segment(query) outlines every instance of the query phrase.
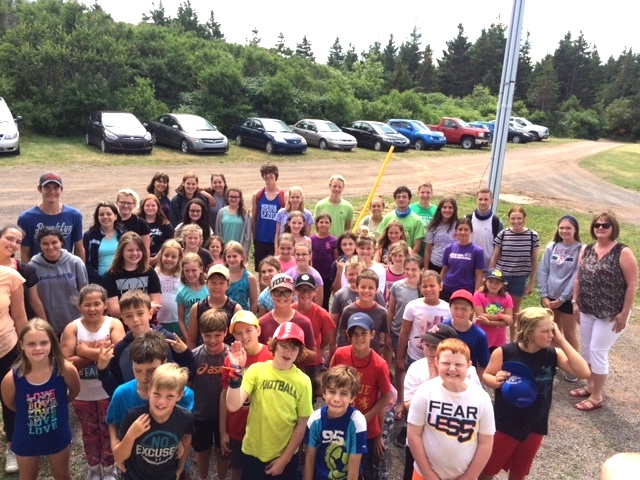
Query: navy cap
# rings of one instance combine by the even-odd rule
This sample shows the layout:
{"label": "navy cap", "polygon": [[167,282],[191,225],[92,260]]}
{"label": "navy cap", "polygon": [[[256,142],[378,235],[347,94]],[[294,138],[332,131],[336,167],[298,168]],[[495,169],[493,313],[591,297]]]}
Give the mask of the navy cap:
{"label": "navy cap", "polygon": [[347,331],[354,327],[360,327],[367,331],[371,331],[375,330],[373,321],[371,317],[365,313],[359,312],[353,314],[349,317],[347,327]]}
{"label": "navy cap", "polygon": [[502,366],[502,370],[510,373],[509,377],[504,383],[501,388],[503,397],[507,403],[518,408],[527,408],[534,404],[538,395],[538,388],[536,383],[534,374],[528,366],[522,363],[510,361],[512,362],[505,362]]}

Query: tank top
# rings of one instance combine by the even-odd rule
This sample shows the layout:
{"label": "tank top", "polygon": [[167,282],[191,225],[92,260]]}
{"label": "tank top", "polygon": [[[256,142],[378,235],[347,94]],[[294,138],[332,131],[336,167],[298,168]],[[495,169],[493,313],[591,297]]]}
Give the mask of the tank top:
{"label": "tank top", "polygon": [[581,312],[605,319],[611,319],[623,309],[625,292],[627,287],[620,264],[620,255],[626,244],[618,243],[599,260],[593,244],[587,246],[578,268],[578,278],[579,288],[577,301]]}
{"label": "tank top", "polygon": [[250,310],[249,299],[249,271],[245,268],[240,279],[236,282],[231,282],[229,287],[226,293],[228,297],[241,305],[244,310]]}
{"label": "tank top", "polygon": [[59,375],[55,369],[50,378],[41,385],[33,385],[23,376],[18,376],[18,370],[14,368],[13,373],[16,395],[16,414],[12,448],[16,455],[31,457],[51,455],[60,452],[70,444],[72,437],[69,422],[69,415],[67,393],[67,387],[63,376]]}
{"label": "tank top", "polygon": [[[229,327],[231,319],[235,312],[236,307],[238,304],[237,302],[228,297],[227,296],[227,300],[220,310],[224,310],[227,315],[227,328]],[[204,313],[212,308],[209,303],[207,297],[205,299],[197,303],[197,318],[198,326],[201,317]],[[224,340],[224,344],[231,345],[235,341],[235,337],[231,333],[227,333],[227,334]],[[198,335],[197,345],[202,345],[202,340],[200,335]]]}
{"label": "tank top", "polygon": [[255,240],[260,242],[273,244],[276,230],[276,214],[281,207],[280,200],[280,194],[278,194],[271,200],[268,199],[265,191],[257,203],[257,220],[256,225]]}
{"label": "tank top", "polygon": [[[101,382],[98,378],[98,372],[97,365],[95,362],[87,366],[78,370],[81,381],[81,389],[76,399],[84,401],[95,401],[109,398],[109,396],[103,388]],[[83,343],[87,344],[91,347],[99,347],[100,343],[106,340],[110,340],[110,333],[111,317],[105,316],[105,319],[98,331],[94,333],[88,331],[79,318],[73,321],[77,328],[77,344]]]}

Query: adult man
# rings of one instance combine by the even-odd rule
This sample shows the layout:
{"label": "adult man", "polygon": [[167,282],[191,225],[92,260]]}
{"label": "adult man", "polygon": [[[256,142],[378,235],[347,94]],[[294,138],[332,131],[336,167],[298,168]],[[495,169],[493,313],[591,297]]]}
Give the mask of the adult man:
{"label": "adult man", "polygon": [[471,241],[483,249],[486,265],[489,265],[494,249],[493,241],[495,237],[504,227],[503,222],[495,215],[491,211],[493,200],[492,191],[488,188],[482,188],[477,191],[476,197],[477,203],[477,209],[472,213],[466,216],[472,220],[473,230]]}
{"label": "adult man", "polygon": [[393,196],[397,207],[394,211],[387,213],[381,222],[378,228],[378,232],[383,232],[388,223],[393,220],[400,222],[404,227],[408,245],[416,253],[420,252],[421,245],[425,236],[425,231],[424,224],[420,216],[413,212],[409,207],[412,194],[409,188],[405,186],[401,186],[395,189]]}
{"label": "adult man", "polygon": [[82,242],[83,228],[82,224],[83,218],[81,213],[74,208],[62,204],[60,199],[63,192],[62,178],[57,173],[47,172],[40,177],[37,189],[42,197],[41,203],[21,213],[18,219],[18,225],[26,232],[21,247],[21,260],[26,263],[35,255],[40,252],[39,244],[34,240],[37,233],[42,227],[56,227],[62,232],[66,241],[64,247],[67,251],[75,253],[84,263],[85,253]]}
{"label": "adult man", "polygon": [[316,204],[314,212],[314,218],[321,213],[328,213],[331,217],[332,221],[330,230],[330,234],[337,238],[343,233],[351,229],[353,218],[353,207],[351,203],[343,199],[342,195],[345,185],[345,179],[340,175],[336,174],[331,176],[329,182],[330,192],[330,196],[321,200]]}
{"label": "adult man", "polygon": [[[433,195],[433,188],[431,182],[425,182],[418,186],[418,193],[419,201],[410,205],[410,209],[419,216],[421,217],[425,228],[425,231],[435,214],[437,206],[430,203]],[[422,242],[418,253],[423,257],[426,244]]]}

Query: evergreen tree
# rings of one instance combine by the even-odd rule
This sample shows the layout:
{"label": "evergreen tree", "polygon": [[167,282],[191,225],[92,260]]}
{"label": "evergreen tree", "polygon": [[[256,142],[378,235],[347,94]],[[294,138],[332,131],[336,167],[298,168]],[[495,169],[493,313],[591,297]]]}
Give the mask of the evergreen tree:
{"label": "evergreen tree", "polygon": [[471,45],[464,33],[464,29],[461,23],[458,26],[458,35],[452,40],[446,42],[448,49],[443,51],[443,58],[438,60],[438,81],[442,94],[458,97],[463,97],[471,93],[473,89],[473,82],[470,51]]}
{"label": "evergreen tree", "polygon": [[640,93],[640,86],[639,82],[640,76],[640,56],[634,54],[632,50],[625,50],[615,63],[615,75],[606,82],[602,94],[602,102],[606,107],[616,99],[629,98],[636,96]]}
{"label": "evergreen tree", "polygon": [[473,76],[471,80],[471,85],[476,85],[481,84],[487,87],[493,94],[497,94],[499,91],[506,44],[506,26],[501,23],[491,25],[489,29],[482,29],[479,37],[469,50],[469,54],[471,59],[471,72]]}
{"label": "evergreen tree", "polygon": [[206,24],[205,23],[206,38],[214,40],[225,40],[225,37],[221,29],[221,24],[215,21],[214,13],[212,9],[210,12],[210,17]]}
{"label": "evergreen tree", "polygon": [[278,40],[276,44],[275,51],[283,57],[288,58],[292,56],[293,52],[290,48],[286,46],[284,36],[282,32],[278,35]]}
{"label": "evergreen tree", "polygon": [[174,23],[186,32],[194,32],[200,36],[203,32],[201,26],[198,21],[198,17],[197,12],[193,9],[189,0],[186,0],[179,5],[176,18],[174,19]]}
{"label": "evergreen tree", "polygon": [[387,85],[389,90],[393,87],[395,76],[396,60],[397,48],[395,45],[394,36],[391,34],[388,42],[383,51],[383,62],[384,74]]}
{"label": "evergreen tree", "polygon": [[142,17],[143,21],[152,23],[156,25],[165,26],[169,25],[171,22],[171,18],[167,16],[163,5],[162,0],[160,0],[157,7],[155,3],[152,3],[152,8],[148,13],[143,13]]}
{"label": "evergreen tree", "polygon": [[355,50],[355,46],[350,43],[347,52],[345,53],[344,60],[343,64],[346,71],[352,71],[355,64],[359,61],[358,56]]}
{"label": "evergreen tree", "polygon": [[260,45],[261,39],[258,35],[259,35],[259,31],[257,27],[254,27],[251,31],[252,35],[251,39],[246,39],[247,45],[256,47]]}
{"label": "evergreen tree", "polygon": [[580,101],[583,107],[591,107],[595,102],[598,89],[599,67],[600,60],[596,50],[592,51],[581,32],[577,39],[573,40],[569,31],[560,42],[553,56],[554,66],[558,80],[560,101],[563,102],[574,96]]}
{"label": "evergreen tree", "polygon": [[311,49],[311,44],[307,38],[305,34],[301,43],[297,43],[296,48],[294,55],[303,58],[310,60],[311,62],[315,62],[315,58]]}
{"label": "evergreen tree", "polygon": [[527,96],[528,101],[533,107],[542,111],[548,112],[554,109],[558,103],[559,89],[556,73],[552,56],[548,54],[545,58],[536,64],[532,72],[530,85]]}
{"label": "evergreen tree", "polygon": [[427,45],[422,53],[422,60],[416,75],[415,84],[422,92],[427,93],[438,91],[438,85],[437,72],[433,60],[433,52],[429,44]]}
{"label": "evergreen tree", "polygon": [[[422,59],[420,48],[421,39],[422,35],[416,26],[414,26],[408,41],[402,43],[398,51],[396,62],[396,88],[400,91],[412,88],[414,84]],[[401,87],[400,87],[402,77],[409,82]],[[401,64],[405,68],[399,68]]]}
{"label": "evergreen tree", "polygon": [[327,65],[334,68],[340,68],[343,66],[345,58],[342,47],[338,36],[335,40],[330,50],[329,55],[327,59]]}
{"label": "evergreen tree", "polygon": [[528,90],[533,69],[532,62],[530,55],[531,45],[530,40],[530,34],[527,30],[526,36],[520,47],[520,52],[518,64],[514,98],[516,100],[525,100],[527,95]]}

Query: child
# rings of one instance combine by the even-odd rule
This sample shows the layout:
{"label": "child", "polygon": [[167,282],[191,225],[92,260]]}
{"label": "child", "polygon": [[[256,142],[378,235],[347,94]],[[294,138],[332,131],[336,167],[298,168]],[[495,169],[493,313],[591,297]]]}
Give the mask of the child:
{"label": "child", "polygon": [[41,319],[36,318],[29,321],[19,334],[20,355],[17,361],[2,381],[1,389],[2,397],[7,407],[16,412],[12,449],[16,456],[21,478],[34,479],[38,478],[40,457],[46,456],[54,478],[65,479],[71,478],[69,468],[72,436],[69,421],[68,403],[72,402],[80,391],[80,379],[76,369],[71,362],[65,360],[60,348],[56,335],[49,323]]}
{"label": "child", "polygon": [[346,478],[346,480],[358,480],[360,473],[360,463],[363,454],[367,452],[367,423],[363,414],[352,406],[360,388],[360,382],[357,370],[345,365],[337,365],[326,372],[322,379],[322,389],[325,406],[315,411],[308,420],[305,434],[306,454],[304,480],[327,480],[337,478]]}
{"label": "child", "polygon": [[[484,380],[487,385],[495,390],[495,407],[496,433],[492,454],[480,478],[487,480],[491,478],[503,469],[509,471],[509,478],[523,479],[527,476],[534,458],[548,430],[548,419],[551,406],[554,374],[557,366],[567,373],[583,379],[590,376],[589,366],[579,353],[569,344],[553,321],[553,311],[539,307],[530,307],[519,313],[517,321],[517,341],[498,348],[493,352],[489,365],[484,374]],[[533,404],[523,408],[508,403],[503,394],[503,386],[511,374],[505,362],[519,362],[529,369],[534,378],[533,387],[537,392],[537,396]]]}
{"label": "child", "polygon": [[230,381],[226,396],[227,411],[234,412],[240,410],[247,400],[251,401],[246,432],[242,444],[242,451],[245,455],[242,478],[260,480],[266,480],[278,476],[283,479],[295,479],[297,474],[298,458],[297,451],[303,439],[307,421],[313,410],[311,401],[312,389],[310,379],[294,365],[304,361],[305,351],[305,335],[301,328],[291,322],[286,322],[277,328],[272,339],[269,343],[269,348],[273,355],[273,360],[255,363],[245,370],[246,354],[240,342],[235,341],[229,354],[231,365],[235,370],[234,377]]}
{"label": "child", "polygon": [[364,217],[362,221],[362,226],[367,227],[370,233],[373,234],[376,240],[380,237],[381,232],[378,231],[378,227],[383,219],[383,215],[385,207],[385,203],[383,198],[380,194],[371,200],[370,207],[370,214]]}
{"label": "child", "polygon": [[281,273],[281,264],[274,256],[267,256],[259,263],[259,275],[261,287],[264,287],[258,297],[258,316],[261,317],[274,308],[274,304],[270,294],[270,283],[272,279],[276,274]]}
{"label": "child", "polygon": [[197,254],[201,258],[204,269],[207,270],[213,265],[214,261],[212,255],[209,251],[202,247],[203,239],[202,229],[198,225],[190,224],[185,226],[181,229],[180,236],[180,241],[184,248],[184,255],[191,253]]}
{"label": "child", "polygon": [[504,345],[507,341],[506,333],[507,327],[513,323],[513,302],[510,295],[505,290],[504,285],[504,278],[501,271],[497,269],[490,269],[485,272],[483,285],[478,291],[474,293],[474,308],[476,316],[475,322],[486,334],[490,352],[492,353],[497,347]]}
{"label": "child", "polygon": [[376,243],[373,237],[360,235],[356,241],[356,254],[364,263],[366,269],[370,269],[378,275],[378,289],[381,294],[385,295],[386,277],[386,273],[383,265],[373,260],[373,255]]}
{"label": "child", "polygon": [[288,222],[290,213],[297,211],[303,213],[304,219],[304,235],[308,236],[310,232],[311,227],[314,223],[314,219],[310,211],[304,208],[304,199],[302,190],[299,186],[294,186],[289,189],[289,197],[286,203],[285,207],[281,208],[276,214],[275,218],[276,224],[275,237],[274,242],[277,242],[278,237],[283,233]]}
{"label": "child", "polygon": [[471,364],[469,347],[460,340],[452,338],[441,341],[437,348],[437,361],[438,377],[421,385],[412,398],[409,410],[407,439],[414,459],[414,479],[437,478],[445,480],[463,478],[477,479],[490,456],[495,432],[494,418],[490,396],[479,386],[467,381],[467,371]]}
{"label": "child", "polygon": [[294,256],[296,261],[296,265],[285,273],[293,278],[294,282],[302,274],[307,274],[313,277],[317,286],[321,287],[315,294],[314,302],[319,305],[323,305],[324,289],[324,284],[319,272],[310,266],[311,249],[310,245],[303,243],[295,244],[294,251]]}
{"label": "child", "polygon": [[220,437],[220,402],[222,390],[222,367],[228,353],[228,348],[223,342],[227,333],[228,319],[224,311],[210,309],[201,316],[199,324],[203,344],[193,350],[194,362],[192,386],[195,396],[195,400],[193,412],[195,423],[193,442],[199,478],[206,480],[208,477],[211,448],[215,445],[216,466],[218,478],[225,479],[228,467],[228,460],[222,457]]}
{"label": "child", "polygon": [[[244,457],[241,447],[246,428],[249,409],[249,403],[243,404],[239,410],[232,412],[227,410],[225,401],[229,387],[230,377],[228,368],[222,370],[222,384],[223,388],[220,405],[220,430],[221,446],[224,453],[229,454],[232,480],[240,480],[241,476]],[[234,315],[228,330],[241,345],[246,355],[245,368],[249,368],[252,364],[273,359],[272,354],[267,346],[259,342],[258,337],[260,333],[259,319],[251,312],[241,310]],[[224,362],[225,367],[232,367],[228,355]]]}
{"label": "child", "polygon": [[155,267],[159,259],[158,255],[161,248],[165,241],[169,240],[174,238],[175,234],[174,230],[164,212],[162,208],[161,201],[154,194],[149,194],[141,201],[140,206],[135,215],[146,221],[150,229],[150,253],[149,264]]}
{"label": "child", "polygon": [[330,277],[331,287],[333,292],[337,292],[341,288],[348,286],[349,284],[346,278],[344,268],[347,261],[355,255],[355,249],[357,237],[352,232],[344,232],[338,237],[337,244],[338,258],[333,263],[331,268]]}
{"label": "child", "polygon": [[213,265],[224,265],[224,259],[222,256],[222,252],[224,251],[225,245],[223,240],[220,236],[216,235],[212,235],[209,239],[205,244],[205,248],[211,253],[213,260]]}
{"label": "child", "polygon": [[118,441],[113,448],[115,460],[126,467],[123,476],[124,480],[180,478],[186,463],[186,454],[178,459],[178,450],[181,445],[187,453],[190,449],[194,425],[194,417],[190,411],[176,404],[182,398],[188,378],[188,370],[174,364],[168,363],[157,367],[151,379],[149,404],[134,408],[128,411],[118,431]]}
{"label": "child", "polygon": [[315,217],[316,233],[310,237],[312,245],[312,265],[319,273],[323,281],[323,301],[322,306],[325,310],[329,311],[329,298],[331,294],[331,283],[330,278],[332,263],[338,258],[337,249],[337,238],[329,234],[331,225],[331,216],[327,213],[322,213]]}
{"label": "child", "polygon": [[377,241],[377,247],[375,251],[374,260],[385,264],[389,264],[389,250],[392,245],[402,241],[406,243],[407,239],[404,227],[398,220],[393,220],[389,222],[381,233],[380,237]]}
{"label": "child", "polygon": [[364,479],[371,480],[377,478],[377,466],[384,453],[381,428],[384,418],[385,408],[392,398],[392,388],[389,378],[389,372],[386,362],[371,348],[376,334],[373,321],[369,315],[360,312],[354,314],[348,319],[347,332],[351,345],[338,348],[331,361],[331,367],[338,365],[346,365],[354,367],[358,372],[361,384],[360,390],[356,396],[354,406],[363,413],[367,422],[367,450],[362,459],[364,475]]}
{"label": "child", "polygon": [[116,204],[120,215],[123,228],[125,232],[133,232],[139,235],[141,238],[148,256],[150,256],[150,250],[151,238],[150,236],[151,230],[148,223],[143,219],[132,212],[138,208],[140,202],[138,194],[133,190],[125,187],[117,192]]}
{"label": "child", "polygon": [[287,222],[283,233],[290,233],[294,240],[294,244],[298,244],[305,243],[311,248],[311,241],[309,237],[305,234],[306,229],[305,226],[306,219],[303,213],[299,211],[293,211],[289,213]]}
{"label": "child", "polygon": [[390,289],[393,284],[398,281],[403,279],[405,277],[404,270],[404,263],[410,252],[409,248],[406,242],[401,241],[391,246],[389,250],[389,262],[385,267],[386,276],[385,287],[385,299],[388,303]]}
{"label": "child", "polygon": [[441,199],[437,206],[435,214],[426,229],[424,243],[425,244],[424,257],[425,268],[441,273],[442,265],[442,257],[445,247],[449,244],[455,241],[455,228],[458,216],[457,201],[452,197],[446,197]]}
{"label": "child", "polygon": [[282,271],[286,271],[295,266],[296,263],[293,254],[293,250],[295,243],[293,236],[289,233],[283,233],[278,237],[277,246],[277,250],[278,254],[276,257],[280,263]]}
{"label": "child", "polygon": [[116,480],[117,473],[112,454],[108,429],[105,420],[110,398],[104,390],[98,377],[97,364],[100,346],[117,344],[125,335],[124,328],[121,321],[105,316],[107,295],[103,287],[95,284],[86,285],[80,292],[78,302],[82,316],[65,327],[61,342],[61,352],[78,370],[80,381],[80,392],[73,402],[73,406],[81,426],[83,443],[89,470],[88,480],[98,480],[103,479]]}
{"label": "child", "polygon": [[206,298],[209,294],[206,284],[202,261],[198,255],[189,253],[184,256],[181,265],[181,273],[180,278],[182,285],[177,294],[175,301],[177,305],[178,314],[179,330],[173,333],[179,334],[181,338],[186,339],[191,317],[191,310],[194,305]]}
{"label": "child", "polygon": [[180,276],[182,258],[183,254],[181,245],[175,239],[170,239],[163,244],[158,253],[158,259],[156,270],[160,283],[162,294],[162,307],[158,313],[158,322],[165,330],[182,335],[179,322],[180,318],[179,311],[179,307],[176,302],[176,298],[183,283]]}
{"label": "child", "polygon": [[257,312],[257,306],[258,286],[257,279],[246,269],[247,259],[245,249],[237,242],[231,241],[226,244],[223,256],[224,257],[226,266],[229,270],[230,279],[230,285],[227,294],[230,298],[237,302],[243,309]]}

